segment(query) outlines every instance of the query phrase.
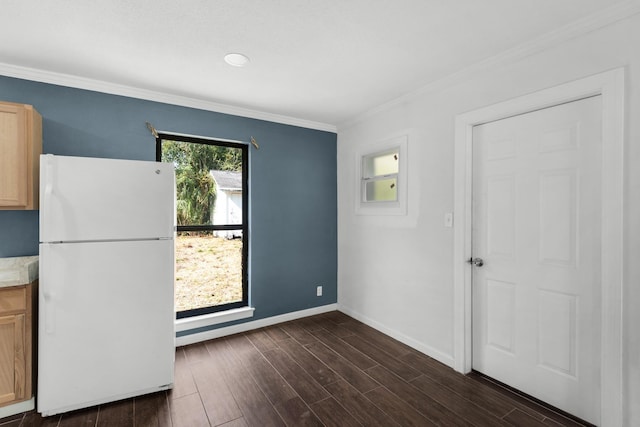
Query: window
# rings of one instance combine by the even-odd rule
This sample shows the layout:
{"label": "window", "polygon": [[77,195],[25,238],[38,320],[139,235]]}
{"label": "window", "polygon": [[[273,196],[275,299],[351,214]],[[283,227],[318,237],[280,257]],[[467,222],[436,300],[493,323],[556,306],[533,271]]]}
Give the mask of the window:
{"label": "window", "polygon": [[247,277],[248,239],[248,150],[247,144],[160,133],[157,139],[156,156],[158,161],[174,163],[176,173],[176,209],[177,227],[176,250],[176,317],[180,319],[248,306],[248,281]]}
{"label": "window", "polygon": [[359,185],[358,190],[359,198],[356,205],[356,213],[365,215],[370,214],[377,214],[402,215],[406,214],[406,171],[407,137],[403,136],[385,142],[381,149],[357,156]]}
{"label": "window", "polygon": [[363,203],[378,202],[396,202],[398,199],[398,190],[397,186],[399,166],[399,146],[391,150],[383,152],[366,155],[362,157],[362,187],[361,194]]}

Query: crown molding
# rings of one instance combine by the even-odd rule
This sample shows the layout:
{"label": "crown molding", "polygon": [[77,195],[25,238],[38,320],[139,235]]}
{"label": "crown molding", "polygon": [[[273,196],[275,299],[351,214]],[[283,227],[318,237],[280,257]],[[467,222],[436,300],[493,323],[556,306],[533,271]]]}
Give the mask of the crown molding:
{"label": "crown molding", "polygon": [[594,31],[640,13],[640,0],[630,0],[604,9],[598,12],[573,22],[509,49],[501,53],[478,62],[430,83],[420,88],[371,109],[351,119],[337,125],[338,130],[344,130],[378,114],[394,108],[402,104],[410,102],[426,94],[441,90],[468,79],[480,72],[485,71],[545,50],[574,38]]}
{"label": "crown molding", "polygon": [[0,75],[34,81],[122,96],[151,101],[221,113],[289,125],[317,130],[332,132],[336,133],[338,128],[334,125],[240,107],[162,92],[155,91],[77,76],[3,63],[0,63]]}

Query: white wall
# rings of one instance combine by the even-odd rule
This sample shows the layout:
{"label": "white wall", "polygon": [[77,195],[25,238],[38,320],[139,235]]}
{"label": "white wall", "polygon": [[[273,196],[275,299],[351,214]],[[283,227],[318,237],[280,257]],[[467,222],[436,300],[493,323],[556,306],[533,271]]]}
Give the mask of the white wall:
{"label": "white wall", "polygon": [[[624,334],[625,425],[640,425],[640,325],[640,232],[640,14],[536,53],[476,72],[463,81],[428,91],[339,129],[338,136],[338,197],[339,249],[338,302],[340,309],[400,339],[445,363],[453,364],[453,229],[444,227],[444,214],[453,210],[454,117],[458,114],[615,68],[624,67],[626,71],[625,207]],[[356,153],[389,137],[404,133],[409,135],[409,214],[403,217],[368,217],[355,215],[356,179],[354,168]]]}

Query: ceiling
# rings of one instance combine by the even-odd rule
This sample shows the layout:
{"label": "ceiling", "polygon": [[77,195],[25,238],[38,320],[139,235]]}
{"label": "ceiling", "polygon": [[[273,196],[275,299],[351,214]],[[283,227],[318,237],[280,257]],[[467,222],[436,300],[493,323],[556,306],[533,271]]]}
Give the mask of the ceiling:
{"label": "ceiling", "polygon": [[[515,47],[626,2],[622,0],[244,0],[2,0],[0,23],[0,74],[10,66],[13,73],[65,76],[65,80],[100,83],[107,87],[132,87],[144,92],[197,101],[202,105],[224,106],[297,119],[323,127],[334,128],[372,109]],[[251,59],[243,69],[225,64],[223,57],[229,52],[241,52]]]}

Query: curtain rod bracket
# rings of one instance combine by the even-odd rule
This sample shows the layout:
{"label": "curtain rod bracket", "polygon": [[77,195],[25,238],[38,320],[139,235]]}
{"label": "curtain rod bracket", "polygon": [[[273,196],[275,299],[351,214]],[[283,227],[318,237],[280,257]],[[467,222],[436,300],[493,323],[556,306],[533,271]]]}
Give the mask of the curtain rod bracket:
{"label": "curtain rod bracket", "polygon": [[251,144],[257,149],[259,149],[260,148],[258,144],[253,136],[251,136],[250,139]]}
{"label": "curtain rod bracket", "polygon": [[147,122],[145,122],[148,129],[155,138],[159,138],[159,135],[157,131],[151,123]]}

